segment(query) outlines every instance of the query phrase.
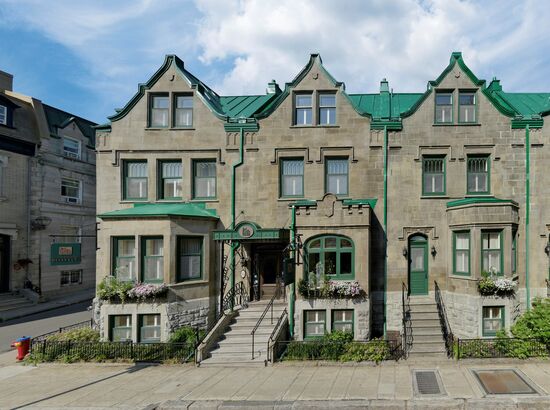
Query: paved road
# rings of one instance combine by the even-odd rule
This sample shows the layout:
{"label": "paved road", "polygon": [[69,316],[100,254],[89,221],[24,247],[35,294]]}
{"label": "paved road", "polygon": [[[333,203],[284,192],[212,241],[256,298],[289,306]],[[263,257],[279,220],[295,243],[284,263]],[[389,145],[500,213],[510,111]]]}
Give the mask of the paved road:
{"label": "paved road", "polygon": [[11,342],[21,336],[35,336],[52,331],[64,326],[87,320],[91,318],[91,312],[86,309],[91,305],[92,300],[44,312],[18,319],[13,320],[0,324],[0,352],[9,351]]}

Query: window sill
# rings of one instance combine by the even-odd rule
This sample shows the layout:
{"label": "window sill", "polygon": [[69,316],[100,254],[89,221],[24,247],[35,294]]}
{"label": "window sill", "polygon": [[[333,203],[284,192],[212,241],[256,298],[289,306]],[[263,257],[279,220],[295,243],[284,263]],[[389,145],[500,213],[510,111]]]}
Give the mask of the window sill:
{"label": "window sill", "polygon": [[435,123],[431,125],[435,127],[440,127],[459,126],[467,126],[465,127],[472,126],[481,126],[481,123]]}
{"label": "window sill", "polygon": [[189,202],[193,203],[199,203],[203,202],[212,203],[219,202],[219,199],[217,198],[192,198],[194,199],[190,199]]}
{"label": "window sill", "polygon": [[170,127],[145,127],[146,132],[147,131],[152,130],[170,130]]}
{"label": "window sill", "polygon": [[324,125],[318,124],[320,125],[316,125],[310,124],[312,125],[291,125],[290,128],[293,129],[306,128],[310,129],[325,128],[340,128],[340,126],[338,125]]}
{"label": "window sill", "polygon": [[423,195],[419,198],[424,199],[449,199],[450,197],[446,195]]}
{"label": "window sill", "polygon": [[489,193],[481,193],[475,194],[477,193],[470,193],[465,195],[465,198],[475,198],[479,197],[490,198],[494,198],[494,195],[493,195]]}
{"label": "window sill", "polygon": [[192,279],[194,280],[189,280],[178,282],[168,285],[171,288],[178,288],[193,285],[206,285],[210,282],[209,281],[204,279]]}
{"label": "window sill", "polygon": [[119,203],[124,204],[141,203],[147,203],[149,202],[148,199],[124,199],[119,202]]}
{"label": "window sill", "polygon": [[183,130],[193,131],[196,129],[193,127],[171,127],[170,130],[180,131]]}
{"label": "window sill", "polygon": [[297,201],[305,199],[304,196],[298,196],[296,197],[280,197],[276,200],[278,201],[283,202],[290,202]]}
{"label": "window sill", "polygon": [[174,131],[179,131],[186,130],[193,131],[196,129],[193,127],[146,127],[145,130],[148,131],[157,131],[161,130]]}
{"label": "window sill", "polygon": [[470,275],[465,275],[455,274],[453,273],[449,275],[449,278],[454,279],[458,279],[476,282],[480,279],[479,278],[475,278]]}
{"label": "window sill", "polygon": [[166,199],[157,199],[156,203],[157,202],[166,203],[178,203],[183,201],[183,199],[181,198],[168,198]]}

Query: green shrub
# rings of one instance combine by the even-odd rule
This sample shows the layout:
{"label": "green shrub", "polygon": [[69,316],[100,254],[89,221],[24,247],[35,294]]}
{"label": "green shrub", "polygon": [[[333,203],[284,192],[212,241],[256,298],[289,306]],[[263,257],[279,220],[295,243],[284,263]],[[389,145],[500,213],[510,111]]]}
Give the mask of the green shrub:
{"label": "green shrub", "polygon": [[345,353],[340,357],[340,361],[353,361],[357,362],[364,361],[373,361],[378,363],[389,358],[390,357],[390,353],[388,345],[384,340],[375,340],[368,343],[354,343],[354,342],[347,344]]}
{"label": "green shrub", "polygon": [[510,328],[511,334],[515,337],[524,339],[527,338],[537,338],[542,344],[550,345],[550,298],[541,299],[536,297],[533,301],[531,310],[526,312],[516,320],[515,324]]}
{"label": "green shrub", "polygon": [[86,342],[99,342],[100,338],[99,332],[91,328],[79,328],[71,330],[61,333],[53,334],[46,339],[49,341],[63,341]]}
{"label": "green shrub", "polygon": [[[197,333],[195,328],[190,326],[182,326],[174,331],[171,335],[168,342],[171,343],[185,343],[192,344],[196,343],[197,339]],[[198,336],[199,340],[203,339],[206,333],[204,329],[199,329]]]}
{"label": "green shrub", "polygon": [[484,277],[478,281],[478,290],[481,295],[485,296],[494,295],[497,289],[493,280],[489,277]]}
{"label": "green shrub", "polygon": [[114,277],[108,276],[103,279],[97,286],[97,295],[99,299],[104,300],[120,300],[123,304],[128,297],[128,291],[133,288],[134,285],[133,282],[124,282],[120,281]]}

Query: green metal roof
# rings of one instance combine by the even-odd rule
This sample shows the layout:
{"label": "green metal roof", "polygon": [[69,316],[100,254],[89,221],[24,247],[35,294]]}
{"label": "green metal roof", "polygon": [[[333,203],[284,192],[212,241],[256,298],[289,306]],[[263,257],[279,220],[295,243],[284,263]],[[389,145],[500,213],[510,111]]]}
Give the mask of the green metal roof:
{"label": "green metal roof", "polygon": [[98,215],[98,217],[103,219],[112,218],[137,218],[148,217],[171,216],[189,217],[202,218],[219,219],[216,210],[212,209],[206,209],[205,203],[148,203],[140,204],[136,203],[133,207],[109,212]]}
{"label": "green metal roof", "polygon": [[277,94],[267,94],[265,95],[239,96],[224,96],[220,97],[220,101],[222,109],[227,116],[235,118],[243,117],[247,118],[251,117],[274,98]]}
{"label": "green metal roof", "polygon": [[93,127],[96,125],[94,122],[87,120],[46,104],[42,104],[44,109],[49,129],[50,135],[58,136],[58,128],[64,128],[73,121],[75,122],[83,134],[88,138],[90,146],[95,147],[95,132]]}
{"label": "green metal roof", "polygon": [[535,115],[539,115],[550,108],[550,93],[511,93],[500,91],[496,91],[495,94],[519,114],[525,117]]}
{"label": "green metal roof", "polygon": [[467,198],[461,199],[447,202],[447,208],[466,205],[485,203],[487,204],[508,203],[513,205],[518,206],[517,202],[507,199],[501,199],[493,197],[471,197]]}
{"label": "green metal roof", "polygon": [[343,205],[347,206],[360,205],[368,205],[372,210],[375,207],[378,200],[377,198],[368,198],[366,199],[349,199],[343,200]]}
{"label": "green metal roof", "polygon": [[371,115],[374,118],[399,118],[401,114],[411,109],[411,108],[416,102],[422,98],[423,93],[396,93],[392,94],[388,93],[387,101],[384,101],[385,97],[383,94],[349,94],[350,99],[358,111]]}

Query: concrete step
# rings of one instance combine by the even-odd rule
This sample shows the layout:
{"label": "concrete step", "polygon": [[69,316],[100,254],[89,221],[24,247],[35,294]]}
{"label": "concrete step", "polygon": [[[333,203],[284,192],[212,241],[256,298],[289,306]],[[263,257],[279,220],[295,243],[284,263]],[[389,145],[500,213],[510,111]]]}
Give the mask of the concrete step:
{"label": "concrete step", "polygon": [[265,362],[266,358],[264,357],[259,357],[254,360],[250,360],[249,356],[248,359],[243,361],[230,361],[223,358],[209,358],[204,360],[200,363],[200,367],[253,367],[264,367],[266,366]]}
{"label": "concrete step", "polygon": [[[227,345],[242,344],[251,344],[252,339],[252,335],[236,335],[230,336],[229,333],[221,338],[218,342],[218,345],[223,346]],[[268,342],[270,335],[255,335],[255,343],[260,344],[265,344]]]}
{"label": "concrete step", "polygon": [[420,304],[412,305],[411,303],[410,307],[410,311],[415,313],[418,312],[438,312],[437,305],[435,304]]}
{"label": "concrete step", "polygon": [[[234,320],[235,322],[242,323],[247,323],[253,326],[257,323],[260,318],[260,315],[238,315]],[[273,324],[271,321],[271,314],[269,313],[262,319],[261,324],[267,323],[274,326],[277,322],[283,311],[273,313]]]}
{"label": "concrete step", "polygon": [[[234,349],[230,350],[226,349],[215,349],[210,352],[210,357],[213,358],[231,356],[229,357],[244,360],[250,360],[252,353],[252,346],[248,346],[245,348],[241,348],[238,350]],[[255,344],[254,349],[255,357],[266,356],[267,348],[266,346],[256,346]]]}
{"label": "concrete step", "polygon": [[435,319],[427,319],[411,318],[411,324],[412,328],[426,327],[441,328],[441,324],[440,323],[439,318]]}
{"label": "concrete step", "polygon": [[447,353],[445,352],[427,352],[409,351],[408,354],[408,359],[410,359],[413,363],[415,360],[419,360],[419,362],[423,363],[425,362],[420,359],[425,358],[436,359],[441,360],[448,359]]}
{"label": "concrete step", "polygon": [[6,311],[18,309],[22,307],[31,306],[35,305],[32,302],[21,296],[14,296],[16,297],[8,298],[4,298],[4,299],[0,301],[0,311]]}
{"label": "concrete step", "polygon": [[436,342],[440,343],[444,340],[442,335],[440,331],[439,333],[427,334],[417,334],[413,333],[411,336],[412,339],[414,344],[419,343],[428,342],[428,343],[433,341]]}
{"label": "concrete step", "polygon": [[445,344],[441,342],[439,343],[414,343],[410,351],[410,352],[419,353],[445,353],[446,351]]}
{"label": "concrete step", "polygon": [[434,327],[436,326],[427,326],[425,327],[417,326],[409,330],[412,335],[437,335],[441,336],[442,335],[441,328],[440,326]]}
{"label": "concrete step", "polygon": [[[234,326],[232,324],[225,334],[233,336],[236,335],[247,335],[250,337],[253,327]],[[261,335],[265,335],[270,336],[273,330],[273,327],[265,327],[259,326],[255,333],[256,336]]]}
{"label": "concrete step", "polygon": [[425,319],[439,320],[439,315],[437,311],[435,312],[411,312],[410,316],[412,321],[413,320],[427,320]]}

